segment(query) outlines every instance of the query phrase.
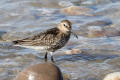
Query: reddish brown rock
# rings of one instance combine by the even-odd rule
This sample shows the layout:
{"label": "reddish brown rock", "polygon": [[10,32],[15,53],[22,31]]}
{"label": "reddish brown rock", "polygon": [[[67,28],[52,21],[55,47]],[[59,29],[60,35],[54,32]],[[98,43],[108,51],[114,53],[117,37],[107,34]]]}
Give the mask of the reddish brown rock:
{"label": "reddish brown rock", "polygon": [[55,64],[51,63],[40,63],[42,64],[37,64],[29,67],[19,74],[18,75],[15,80],[63,80],[62,74],[60,70]]}
{"label": "reddish brown rock", "polygon": [[93,16],[93,15],[88,13],[91,11],[92,13],[93,10],[89,8],[77,6],[72,6],[65,8],[61,9],[61,11],[59,12],[69,15],[80,15]]}

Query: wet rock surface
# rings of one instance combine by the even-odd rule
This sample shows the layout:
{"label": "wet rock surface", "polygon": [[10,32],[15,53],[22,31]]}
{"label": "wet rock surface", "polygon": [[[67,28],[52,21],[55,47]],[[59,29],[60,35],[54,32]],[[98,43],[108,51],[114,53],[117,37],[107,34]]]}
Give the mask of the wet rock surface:
{"label": "wet rock surface", "polygon": [[55,65],[56,64],[50,63],[40,63],[38,64],[37,64],[30,66],[23,71],[19,74],[18,75],[15,79],[16,80],[27,80],[31,79],[36,80],[63,80],[63,78],[60,68]]}
{"label": "wet rock surface", "polygon": [[55,61],[57,66],[61,69],[62,73],[66,76],[71,80],[102,80],[105,76],[107,74],[114,72],[120,71],[119,63],[120,61],[120,33],[119,16],[120,8],[119,4],[120,4],[119,0],[64,0],[66,1],[60,0],[39,0],[41,1],[35,0],[30,0],[32,1],[24,0],[19,1],[17,0],[1,0],[0,3],[0,74],[0,79],[3,80],[13,80],[19,72],[20,72],[29,65],[36,64],[44,62],[43,59],[45,54],[40,52],[42,51],[35,51],[31,49],[29,49],[13,46],[11,42],[12,40],[21,39],[34,35],[44,30],[57,26],[57,25],[61,20],[66,19],[70,20],[72,22],[73,30],[78,36],[80,38],[76,39],[72,34],[70,40],[67,45],[63,48],[55,52],[54,57],[55,55]]}

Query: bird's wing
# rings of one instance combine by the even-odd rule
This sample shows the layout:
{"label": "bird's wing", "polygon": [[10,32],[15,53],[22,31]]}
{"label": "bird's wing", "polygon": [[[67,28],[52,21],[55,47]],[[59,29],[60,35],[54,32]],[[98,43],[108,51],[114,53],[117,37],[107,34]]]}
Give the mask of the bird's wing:
{"label": "bird's wing", "polygon": [[55,40],[57,35],[58,35],[58,29],[57,28],[53,28],[51,29],[50,29],[44,32],[42,32],[34,36],[30,37],[20,40],[13,41],[14,44],[20,45],[33,46],[41,46],[39,45],[46,46],[52,44],[54,40]]}

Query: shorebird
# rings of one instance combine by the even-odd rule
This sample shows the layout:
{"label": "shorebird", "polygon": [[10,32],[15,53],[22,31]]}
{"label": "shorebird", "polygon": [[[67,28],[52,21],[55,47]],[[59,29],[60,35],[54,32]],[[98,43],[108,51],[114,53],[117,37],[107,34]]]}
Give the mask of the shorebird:
{"label": "shorebird", "polygon": [[19,40],[13,41],[14,45],[23,47],[27,48],[31,48],[37,50],[45,50],[45,54],[44,58],[46,62],[47,60],[47,54],[50,53],[51,57],[51,61],[53,61],[54,63],[53,52],[54,52],[59,49],[65,46],[65,45],[68,41],[70,39],[70,35],[73,34],[74,34],[75,37],[78,38],[78,36],[72,32],[72,25],[70,21],[68,20],[62,20],[58,25],[57,27],[49,29],[34,36]]}

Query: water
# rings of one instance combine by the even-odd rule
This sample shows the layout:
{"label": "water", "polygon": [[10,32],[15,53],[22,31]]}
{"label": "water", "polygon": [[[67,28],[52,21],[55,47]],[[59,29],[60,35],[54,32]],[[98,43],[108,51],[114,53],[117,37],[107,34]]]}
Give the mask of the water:
{"label": "water", "polygon": [[[18,73],[26,67],[32,64],[35,64],[43,61],[44,54],[36,54],[41,52],[39,52],[32,50],[14,46],[9,43],[13,40],[20,39],[30,36],[31,36],[44,30],[57,26],[57,25],[61,20],[66,19],[70,20],[72,23],[73,29],[79,37],[78,39],[77,39],[72,36],[70,40],[67,45],[63,48],[55,52],[55,61],[65,75],[72,80],[102,80],[106,74],[110,73],[111,72],[120,71],[119,63],[120,61],[120,26],[119,28],[120,18],[119,16],[120,12],[120,8],[119,4],[120,4],[119,0],[73,0],[75,1],[69,0],[55,0],[23,0],[17,1],[19,0],[1,0],[0,3],[0,74],[0,80],[13,80]],[[70,6],[78,6],[81,8],[74,7],[74,12],[72,12],[71,8],[66,12],[67,11],[63,9],[66,8]],[[40,56],[39,58],[37,57]]]}

